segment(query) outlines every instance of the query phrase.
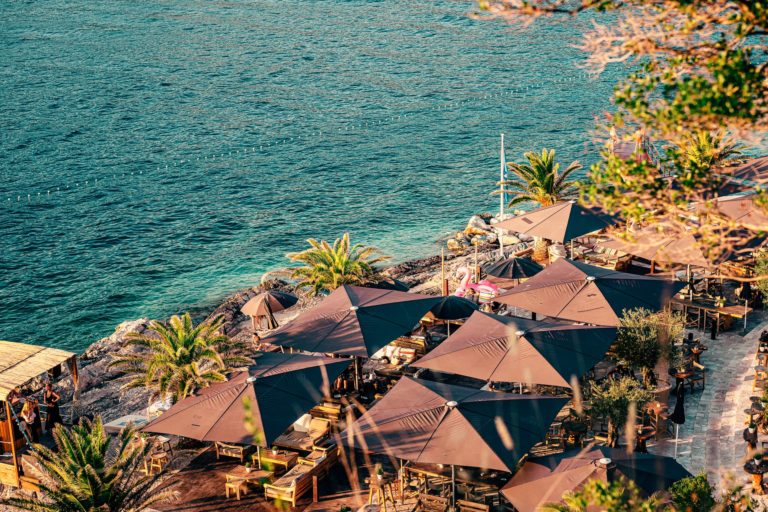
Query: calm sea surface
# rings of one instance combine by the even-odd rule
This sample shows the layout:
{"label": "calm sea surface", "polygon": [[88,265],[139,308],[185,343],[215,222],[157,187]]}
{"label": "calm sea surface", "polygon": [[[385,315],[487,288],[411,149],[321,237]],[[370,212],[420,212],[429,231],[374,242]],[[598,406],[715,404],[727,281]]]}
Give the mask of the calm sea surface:
{"label": "calm sea surface", "polygon": [[609,74],[590,82],[576,66],[584,56],[574,47],[580,31],[572,25],[541,24],[521,32],[496,21],[476,21],[467,16],[469,2],[347,1],[39,0],[0,2],[0,338],[79,350],[112,331],[117,323],[142,316],[159,317],[212,304],[234,289],[256,284],[263,271],[285,265],[284,252],[302,248],[307,237],[333,238],[348,230],[356,241],[377,245],[398,260],[435,253],[437,239],[461,227],[471,213],[496,209],[498,201],[488,196],[498,173],[498,135],[506,132],[509,159],[541,145],[557,148],[563,160],[592,161],[596,152],[588,145],[594,118],[610,107],[607,100],[616,77]]}

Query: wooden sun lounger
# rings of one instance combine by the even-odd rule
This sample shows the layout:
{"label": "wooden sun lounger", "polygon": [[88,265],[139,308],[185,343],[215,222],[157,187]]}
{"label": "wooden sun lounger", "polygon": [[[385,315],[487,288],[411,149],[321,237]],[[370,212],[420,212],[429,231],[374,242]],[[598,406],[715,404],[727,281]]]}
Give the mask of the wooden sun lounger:
{"label": "wooden sun lounger", "polygon": [[[306,457],[300,459],[299,463],[277,480],[271,483],[264,483],[265,496],[269,499],[290,503],[292,507],[296,506],[297,501],[313,487],[313,477],[321,478],[326,475],[338,459],[338,447],[334,445],[323,454],[316,454],[312,458]],[[315,454],[314,450],[310,455]]]}
{"label": "wooden sun lounger", "polygon": [[275,439],[273,444],[282,448],[286,448],[291,450],[312,451],[314,446],[330,433],[331,421],[323,418],[312,418],[307,432],[299,432],[293,429]]}

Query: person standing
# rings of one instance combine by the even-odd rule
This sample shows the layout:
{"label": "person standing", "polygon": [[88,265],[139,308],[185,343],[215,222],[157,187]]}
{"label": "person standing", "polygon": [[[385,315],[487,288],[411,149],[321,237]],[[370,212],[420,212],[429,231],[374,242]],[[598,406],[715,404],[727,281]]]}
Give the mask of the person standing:
{"label": "person standing", "polygon": [[49,433],[56,424],[63,424],[59,409],[59,402],[61,398],[59,394],[55,392],[51,383],[49,382],[45,384],[44,397],[44,402],[46,406],[46,411],[47,411],[45,428]]}

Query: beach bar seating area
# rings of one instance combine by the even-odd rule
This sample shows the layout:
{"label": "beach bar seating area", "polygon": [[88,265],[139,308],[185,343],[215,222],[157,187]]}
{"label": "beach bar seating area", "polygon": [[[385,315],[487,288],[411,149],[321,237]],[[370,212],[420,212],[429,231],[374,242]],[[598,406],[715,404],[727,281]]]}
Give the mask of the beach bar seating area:
{"label": "beach bar seating area", "polygon": [[[37,490],[37,479],[24,473],[24,464],[30,443],[37,434],[32,435],[22,426],[19,417],[23,405],[28,401],[36,403],[32,397],[23,395],[21,389],[40,377],[47,376],[51,380],[58,378],[62,372],[62,366],[67,368],[76,387],[78,379],[76,354],[65,351],[39,346],[0,340],[0,405],[2,409],[0,413],[0,476],[0,484],[32,490]],[[45,415],[45,408],[37,405],[37,420],[44,420],[40,416]],[[32,389],[33,393],[40,389]]]}

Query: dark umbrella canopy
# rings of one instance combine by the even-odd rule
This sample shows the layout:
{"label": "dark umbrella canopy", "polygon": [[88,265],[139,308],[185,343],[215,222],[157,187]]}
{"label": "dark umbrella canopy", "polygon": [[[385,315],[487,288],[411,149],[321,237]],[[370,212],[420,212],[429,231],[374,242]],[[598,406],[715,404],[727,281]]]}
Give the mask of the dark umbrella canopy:
{"label": "dark umbrella canopy", "polygon": [[647,494],[665,490],[678,480],[692,475],[673,458],[640,453],[627,453],[626,449],[617,449],[600,446],[595,446],[586,450],[575,450],[548,456],[532,458],[527,461],[520,470],[500,492],[521,512],[533,512],[548,504],[560,502],[566,492],[577,490],[590,480],[609,482],[622,476],[633,481]]}
{"label": "dark umbrella canopy", "polygon": [[476,378],[481,380],[497,382],[512,382],[569,387],[573,378],[580,378],[604,357],[609,347],[615,339],[617,329],[613,327],[598,327],[538,322],[519,318],[500,316],[477,311],[473,314],[461,329],[411,366]]}
{"label": "dark umbrella canopy", "polygon": [[386,453],[395,457],[419,463],[443,464],[512,471],[518,462],[536,442],[542,440],[547,429],[568,398],[544,397],[490,392],[453,385],[404,377],[385,396],[341,435],[348,446],[361,448],[373,453]]}
{"label": "dark umbrella canopy", "polygon": [[439,297],[390,290],[344,285],[331,293],[316,307],[302,314],[294,321],[264,338],[264,342],[307,351],[364,357],[370,356],[398,337],[408,333],[429,310],[440,301]]}
{"label": "dark umbrella canopy", "polygon": [[662,309],[687,283],[620,272],[565,259],[559,259],[543,271],[511,290],[496,297],[495,301],[529,310],[549,317],[593,324],[619,326],[623,310],[641,308],[657,311]]}
{"label": "dark umbrella canopy", "polygon": [[615,219],[599,211],[582,207],[574,201],[566,201],[547,207],[543,207],[513,218],[497,223],[494,227],[527,234],[533,236],[559,242],[566,242],[580,236],[597,231],[615,224]]}
{"label": "dark umbrella canopy", "polygon": [[467,318],[479,309],[479,305],[465,298],[452,295],[440,297],[440,302],[434,306],[430,310],[437,319],[446,320],[457,320]]}
{"label": "dark umbrella canopy", "polygon": [[486,274],[490,276],[502,279],[523,279],[532,277],[542,271],[544,267],[538,263],[528,258],[518,257],[503,260],[490,266],[485,269]]}
{"label": "dark umbrella canopy", "polygon": [[232,374],[229,381],[214,384],[175,404],[158,418],[143,427],[141,431],[182,436],[203,441],[215,441],[244,444],[253,444],[252,435],[245,429],[245,414],[242,400],[247,398],[252,403],[254,420],[262,435],[261,446],[267,446],[301,416],[317,404],[327,393],[329,386],[352,362],[347,359],[334,359],[298,354],[264,353],[257,357],[256,364],[247,370]]}

